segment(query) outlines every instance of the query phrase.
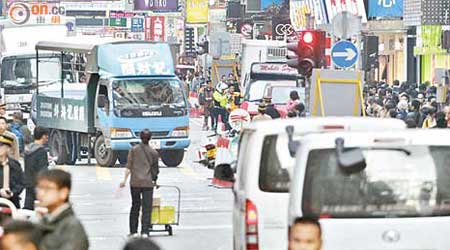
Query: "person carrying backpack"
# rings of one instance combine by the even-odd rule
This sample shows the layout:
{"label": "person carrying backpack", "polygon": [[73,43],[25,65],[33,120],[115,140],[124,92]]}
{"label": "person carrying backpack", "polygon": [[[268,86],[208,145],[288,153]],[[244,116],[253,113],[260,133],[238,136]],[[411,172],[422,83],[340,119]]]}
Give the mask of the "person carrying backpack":
{"label": "person carrying backpack", "polygon": [[31,133],[27,127],[22,121],[23,121],[23,116],[22,112],[18,111],[13,114],[13,119],[12,123],[10,123],[9,127],[9,131],[15,134],[19,143],[19,150],[20,154],[23,154],[25,147],[25,145],[27,145],[33,142],[33,139]]}

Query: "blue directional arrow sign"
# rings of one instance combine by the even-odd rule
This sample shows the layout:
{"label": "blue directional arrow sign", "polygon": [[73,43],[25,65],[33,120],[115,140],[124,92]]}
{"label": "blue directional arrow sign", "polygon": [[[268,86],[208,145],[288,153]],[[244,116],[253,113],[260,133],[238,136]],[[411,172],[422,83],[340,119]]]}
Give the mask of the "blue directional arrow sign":
{"label": "blue directional arrow sign", "polygon": [[331,53],[331,57],[334,64],[338,67],[343,68],[347,68],[351,67],[356,64],[359,54],[357,47],[351,42],[347,41],[340,41],[333,46]]}

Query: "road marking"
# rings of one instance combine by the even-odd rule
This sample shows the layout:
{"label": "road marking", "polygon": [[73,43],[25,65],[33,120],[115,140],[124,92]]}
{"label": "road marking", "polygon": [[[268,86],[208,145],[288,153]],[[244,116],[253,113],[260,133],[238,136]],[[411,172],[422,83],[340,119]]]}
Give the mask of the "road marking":
{"label": "road marking", "polygon": [[104,181],[111,181],[112,179],[112,177],[109,168],[101,167],[97,165],[96,168],[96,172],[97,180]]}
{"label": "road marking", "polygon": [[207,230],[214,229],[212,230],[223,229],[232,229],[232,225],[203,225],[199,226],[184,226],[174,227],[174,230]]}
{"label": "road marking", "polygon": [[180,172],[181,172],[186,175],[191,176],[198,176],[198,174],[192,169],[188,167],[179,167]]}
{"label": "road marking", "polygon": [[200,175],[200,174],[195,171],[190,167],[179,167],[180,172],[185,175],[188,176],[192,177],[198,180],[204,181],[205,178],[201,176]]}

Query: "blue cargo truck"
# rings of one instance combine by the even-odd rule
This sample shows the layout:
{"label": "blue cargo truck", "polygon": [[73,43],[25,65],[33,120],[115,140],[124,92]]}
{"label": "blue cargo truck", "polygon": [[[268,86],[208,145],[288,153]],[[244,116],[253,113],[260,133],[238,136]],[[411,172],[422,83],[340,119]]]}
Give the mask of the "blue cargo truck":
{"label": "blue cargo truck", "polygon": [[59,75],[60,80],[52,85],[38,88],[33,99],[33,116],[36,124],[50,129],[50,151],[58,164],[73,164],[82,157],[82,152],[87,152],[89,156],[93,155],[100,166],[114,166],[117,160],[122,164],[126,162],[128,151],[132,146],[140,142],[139,132],[148,127],[153,133],[151,145],[159,150],[162,161],[168,166],[175,167],[182,162],[186,148],[190,145],[189,132],[189,115],[185,89],[175,74],[174,64],[169,44],[138,41],[122,41],[103,39],[93,41],[72,38],[62,42],[48,41],[41,41],[36,46],[37,66],[40,62],[39,53],[45,51],[60,56],[63,63],[60,71],[54,73]]}

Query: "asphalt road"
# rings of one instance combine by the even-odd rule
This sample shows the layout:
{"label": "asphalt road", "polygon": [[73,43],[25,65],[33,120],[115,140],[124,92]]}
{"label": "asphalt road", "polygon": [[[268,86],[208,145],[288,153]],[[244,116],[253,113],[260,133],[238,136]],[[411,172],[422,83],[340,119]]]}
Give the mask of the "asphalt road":
{"label": "asphalt road", "polygon": [[[232,197],[231,190],[214,188],[209,185],[213,172],[195,162],[195,149],[199,146],[202,139],[206,137],[206,132],[200,130],[201,120],[192,118],[190,136],[192,143],[181,166],[177,168],[167,168],[160,162],[160,175],[158,180],[160,185],[177,186],[181,191],[181,200],[179,225],[173,227],[173,237],[164,232],[151,234],[151,239],[155,240],[164,250],[192,249],[199,250],[227,250],[232,248],[232,232],[231,219]],[[127,239],[128,229],[128,216],[131,205],[131,199],[128,185],[125,189],[118,189],[119,184],[123,177],[124,169],[119,167],[115,168],[101,168],[94,165],[77,164],[76,166],[61,166],[73,174],[73,189],[71,200],[77,213],[87,230],[90,240],[92,250],[117,250],[122,248]],[[176,190],[169,187],[162,187],[154,194],[161,199],[162,206],[177,205]]]}

